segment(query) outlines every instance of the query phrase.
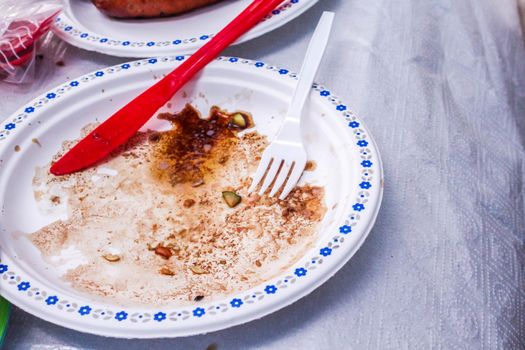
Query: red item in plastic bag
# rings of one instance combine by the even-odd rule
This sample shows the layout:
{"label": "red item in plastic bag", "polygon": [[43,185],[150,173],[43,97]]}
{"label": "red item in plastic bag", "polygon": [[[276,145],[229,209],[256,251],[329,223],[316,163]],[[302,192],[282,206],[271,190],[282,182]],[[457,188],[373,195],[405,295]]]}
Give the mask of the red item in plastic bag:
{"label": "red item in plastic bag", "polygon": [[14,67],[22,65],[28,62],[31,58],[35,43],[45,34],[48,32],[53,22],[54,17],[59,13],[57,12],[40,23],[36,25],[33,21],[27,20],[19,20],[11,23],[0,40],[0,69],[8,71],[15,68]]}
{"label": "red item in plastic bag", "polygon": [[35,53],[40,44],[39,39],[45,37],[45,39],[40,41],[46,45],[50,45],[51,34],[47,35],[53,23],[54,19],[63,7],[61,0],[0,0],[0,81],[18,84],[23,83],[33,82],[35,77]]}

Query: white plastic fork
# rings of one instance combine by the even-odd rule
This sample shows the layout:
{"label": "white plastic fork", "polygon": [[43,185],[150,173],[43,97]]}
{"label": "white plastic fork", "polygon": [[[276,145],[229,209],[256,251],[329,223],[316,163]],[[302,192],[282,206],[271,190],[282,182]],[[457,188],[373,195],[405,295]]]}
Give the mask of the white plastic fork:
{"label": "white plastic fork", "polygon": [[282,201],[288,195],[298,182],[306,166],[307,156],[303,143],[301,133],[301,118],[306,100],[310,93],[313,82],[326,48],[329,38],[335,13],[329,12],[324,12],[318,24],[308,47],[304,61],[301,69],[297,86],[280,130],[276,136],[265,150],[253,179],[249,192],[253,192],[264,177],[264,181],[259,190],[259,195],[263,195],[273,182],[273,186],[269,194],[272,198],[286,182],[279,197]]}

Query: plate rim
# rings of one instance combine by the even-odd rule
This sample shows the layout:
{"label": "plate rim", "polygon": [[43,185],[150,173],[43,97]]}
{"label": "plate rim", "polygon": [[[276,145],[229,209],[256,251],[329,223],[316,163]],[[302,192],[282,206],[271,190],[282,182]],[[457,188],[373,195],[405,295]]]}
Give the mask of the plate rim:
{"label": "plate rim", "polygon": [[[290,304],[307,295],[324,283],[339,270],[357,252],[368,236],[375,222],[381,205],[383,193],[383,168],[379,152],[376,143],[366,127],[354,114],[347,110],[346,105],[329,90],[320,84],[314,84],[313,89],[322,97],[328,98],[330,103],[334,105],[336,111],[343,115],[350,128],[354,130],[354,134],[358,131],[366,131],[366,138],[360,138],[356,146],[362,148],[370,145],[375,158],[374,163],[369,162],[365,168],[373,169],[375,176],[372,181],[375,185],[370,196],[375,196],[374,205],[371,212],[366,213],[369,217],[365,227],[360,228],[359,241],[352,245],[344,257],[338,259],[336,264],[329,264],[328,273],[309,281],[300,288],[289,288],[294,294],[268,302],[263,307],[236,315],[242,317],[231,317],[219,322],[212,323],[197,331],[189,331],[167,335],[161,335],[161,337],[175,337],[198,334],[226,328],[260,318],[276,311]],[[101,335],[126,338],[155,338],[166,331],[162,329],[150,329],[148,334],[143,334],[132,336],[126,333],[126,328],[116,328],[112,326],[99,328],[89,328],[89,323],[68,322],[69,317],[51,317],[55,313],[44,312],[42,308],[36,308],[18,299],[20,293],[36,293],[21,277],[10,270],[8,265],[3,263],[0,249],[0,287],[11,285],[13,291],[1,287],[1,293],[5,298],[26,311],[45,320],[79,331]],[[4,124],[4,130],[0,130],[0,150],[2,146],[2,141],[11,133],[18,131],[17,124],[21,123],[39,107],[39,98],[54,100],[58,92],[65,87],[70,87],[72,91],[83,79],[88,78],[87,82],[103,78],[105,73],[119,69],[124,72],[131,68],[156,64],[160,60],[180,61],[180,56],[168,56],[168,57],[145,59],[117,65],[87,74],[57,87],[41,95],[11,116],[12,121]],[[278,78],[285,77],[296,79],[298,75],[286,69],[268,65],[262,62],[243,59],[235,57],[220,57],[215,61],[221,61],[227,64],[242,63],[256,69],[265,67]],[[351,232],[351,227],[346,224],[339,227],[339,237],[344,237]],[[336,247],[329,244],[321,250],[320,254],[325,257],[329,256]],[[73,311],[81,316],[89,315],[94,316],[94,310],[90,308],[87,314],[83,315],[81,311],[82,306],[77,305]],[[227,297],[233,302],[239,294],[252,294],[254,289],[261,287],[260,285],[249,290]],[[306,274],[309,269],[304,272],[296,273],[299,269],[295,269],[295,274],[298,280]],[[284,280],[284,273],[271,280],[263,283],[263,285],[278,279]],[[231,309],[235,308],[240,309],[246,299],[242,299],[240,305],[236,306],[232,303]],[[153,319],[161,324],[166,318],[166,312],[163,320]],[[202,308],[198,307],[194,310],[193,317],[202,317],[195,314],[195,310]],[[365,140],[366,144],[359,145],[360,140]],[[365,157],[362,164],[371,158]],[[15,281],[10,284],[13,275]],[[267,295],[275,294],[275,290]],[[115,315],[116,321],[121,322]],[[361,212],[364,208],[356,211]],[[297,266],[297,261],[293,266]]]}
{"label": "plate rim", "polygon": [[[63,11],[58,15],[52,28],[53,33],[63,40],[72,45],[86,50],[119,57],[143,57],[143,58],[167,55],[176,55],[189,54],[194,52],[203,45],[207,43],[216,33],[203,33],[193,38],[175,38],[161,42],[157,42],[153,40],[148,42],[138,42],[102,37],[84,28],[82,24],[73,20]],[[256,38],[268,33],[282,26],[298,17],[316,4],[320,0],[287,0],[262,21],[273,21],[271,25],[267,28],[258,30],[257,26],[237,40],[233,45],[237,45]],[[173,48],[173,50],[158,50],[166,45]],[[287,16],[279,16],[285,12]],[[278,20],[283,17],[285,20]],[[67,0],[68,4],[72,0]],[[194,43],[201,43],[201,45]],[[290,12],[291,9],[295,10]]]}

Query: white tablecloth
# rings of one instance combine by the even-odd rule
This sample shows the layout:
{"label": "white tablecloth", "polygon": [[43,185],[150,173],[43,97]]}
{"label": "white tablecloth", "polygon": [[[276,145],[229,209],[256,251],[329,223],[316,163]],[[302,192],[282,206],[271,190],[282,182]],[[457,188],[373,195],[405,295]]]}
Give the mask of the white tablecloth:
{"label": "white tablecloth", "polygon": [[[382,152],[386,182],[384,201],[376,226],[360,251],[339,273],[316,291],[293,305],[260,320],[211,334],[178,339],[145,341],[108,339],[76,332],[45,322],[15,308],[5,345],[5,349],[204,349],[213,342],[224,349],[525,349],[525,231],[524,206],[525,166],[524,149],[525,127],[525,54],[516,0],[321,0],[314,8],[293,22],[265,36],[227,51],[231,55],[256,59],[297,70],[315,23],[324,9],[337,12],[334,35],[317,79],[335,91],[367,122]],[[50,88],[68,79],[125,60],[69,48],[64,67],[55,67],[43,83],[27,88],[16,88],[0,83],[0,111],[5,118],[18,107]]]}

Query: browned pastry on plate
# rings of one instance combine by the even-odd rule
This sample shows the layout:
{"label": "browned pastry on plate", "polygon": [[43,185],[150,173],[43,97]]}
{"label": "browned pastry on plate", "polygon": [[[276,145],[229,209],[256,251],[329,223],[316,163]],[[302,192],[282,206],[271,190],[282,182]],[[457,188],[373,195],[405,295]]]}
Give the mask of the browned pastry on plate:
{"label": "browned pastry on plate", "polygon": [[113,17],[122,18],[148,18],[169,16],[182,13],[204,6],[220,1],[221,0],[92,0],[96,7],[105,14]]}

